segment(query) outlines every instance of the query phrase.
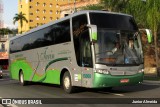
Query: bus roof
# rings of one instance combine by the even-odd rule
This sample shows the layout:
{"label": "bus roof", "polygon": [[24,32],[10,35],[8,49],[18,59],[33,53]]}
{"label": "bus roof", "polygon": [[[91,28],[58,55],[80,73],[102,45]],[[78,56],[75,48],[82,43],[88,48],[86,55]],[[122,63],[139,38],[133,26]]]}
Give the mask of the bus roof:
{"label": "bus roof", "polygon": [[32,29],[29,31],[23,34],[16,36],[15,36],[9,39],[12,40],[13,40],[17,38],[21,37],[34,32],[42,29],[57,23],[68,19],[73,17],[79,15],[87,13],[102,13],[115,14],[127,16],[133,17],[132,16],[127,14],[114,12],[105,11],[97,10],[81,10],[83,11],[79,11],[75,13],[69,15],[65,17],[55,21],[52,21],[43,25],[37,27]]}

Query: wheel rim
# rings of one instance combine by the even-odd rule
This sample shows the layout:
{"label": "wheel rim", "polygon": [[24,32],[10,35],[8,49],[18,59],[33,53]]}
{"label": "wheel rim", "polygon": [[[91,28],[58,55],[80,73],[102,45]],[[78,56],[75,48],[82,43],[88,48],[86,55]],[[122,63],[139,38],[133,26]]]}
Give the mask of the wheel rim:
{"label": "wheel rim", "polygon": [[68,76],[66,77],[65,77],[64,81],[64,85],[66,89],[69,89],[70,85],[70,80]]}
{"label": "wheel rim", "polygon": [[20,82],[23,83],[24,82],[23,75],[21,72],[20,78]]}

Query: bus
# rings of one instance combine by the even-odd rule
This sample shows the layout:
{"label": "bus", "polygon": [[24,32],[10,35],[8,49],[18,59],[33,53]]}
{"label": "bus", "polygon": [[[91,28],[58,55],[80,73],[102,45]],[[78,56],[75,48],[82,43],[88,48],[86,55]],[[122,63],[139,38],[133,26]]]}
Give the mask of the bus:
{"label": "bus", "polygon": [[25,85],[29,82],[38,82],[61,85],[66,93],[72,93],[76,87],[97,88],[107,88],[119,86],[123,86],[139,84],[143,81],[144,69],[144,60],[140,33],[134,19],[131,15],[101,11],[85,10],[87,11],[80,11],[60,19],[38,27],[33,29],[26,33],[19,36],[14,37],[10,39],[9,60],[9,69],[11,78],[15,79],[20,81],[20,84]]}

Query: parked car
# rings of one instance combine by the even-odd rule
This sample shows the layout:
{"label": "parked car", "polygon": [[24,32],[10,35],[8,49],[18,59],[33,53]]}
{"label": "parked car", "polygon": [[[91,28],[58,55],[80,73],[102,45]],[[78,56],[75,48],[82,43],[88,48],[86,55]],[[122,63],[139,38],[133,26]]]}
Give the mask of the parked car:
{"label": "parked car", "polygon": [[3,73],[1,69],[0,70],[0,78],[4,77],[3,76]]}

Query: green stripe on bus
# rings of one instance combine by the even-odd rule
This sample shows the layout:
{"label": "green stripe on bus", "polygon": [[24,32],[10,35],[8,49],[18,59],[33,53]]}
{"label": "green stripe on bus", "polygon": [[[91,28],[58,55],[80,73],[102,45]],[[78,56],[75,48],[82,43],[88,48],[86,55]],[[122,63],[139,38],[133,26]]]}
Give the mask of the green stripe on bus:
{"label": "green stripe on bus", "polygon": [[25,72],[23,72],[24,76],[24,80],[29,80],[34,70],[33,69],[31,66],[31,64],[25,60],[18,60],[20,59],[13,61],[10,66],[10,69],[11,77],[15,79],[19,79],[19,73],[20,69],[27,71],[27,73]]}
{"label": "green stripe on bus", "polygon": [[54,63],[59,61],[68,60],[68,57],[64,57],[66,58],[60,58],[53,60],[47,64],[46,69],[45,67],[45,72],[49,66]]}
{"label": "green stripe on bus", "polygon": [[[49,71],[46,71],[47,69],[52,64],[56,62],[63,61],[63,60],[68,60],[68,57],[65,57],[65,58],[58,58],[58,59],[53,60],[48,63],[45,69],[45,71],[46,73],[45,73],[45,76],[40,80],[38,82],[46,82],[46,83],[51,83],[54,82],[55,84],[60,84],[60,71],[57,70],[49,70]],[[54,78],[53,78],[53,75],[54,75]],[[49,73],[50,75],[48,75]],[[47,76],[46,75],[47,75]],[[51,77],[50,76],[51,76]],[[54,79],[54,80],[53,80]]]}
{"label": "green stripe on bus", "polygon": [[[32,81],[37,82],[52,83],[56,84],[60,84],[60,71],[58,70],[47,70],[50,65],[54,63],[59,61],[68,60],[68,58],[66,57],[64,58],[60,58],[50,61],[45,68],[45,74],[41,75],[38,74],[38,70],[34,75]],[[26,71],[23,71],[24,75],[24,80],[28,80],[26,81],[30,80],[31,76],[32,76],[33,72],[35,72],[32,67],[30,63],[29,63],[25,60],[17,59],[19,60],[16,60],[11,64],[10,69],[11,73],[11,77],[15,79],[19,79],[19,70],[21,69]]]}

